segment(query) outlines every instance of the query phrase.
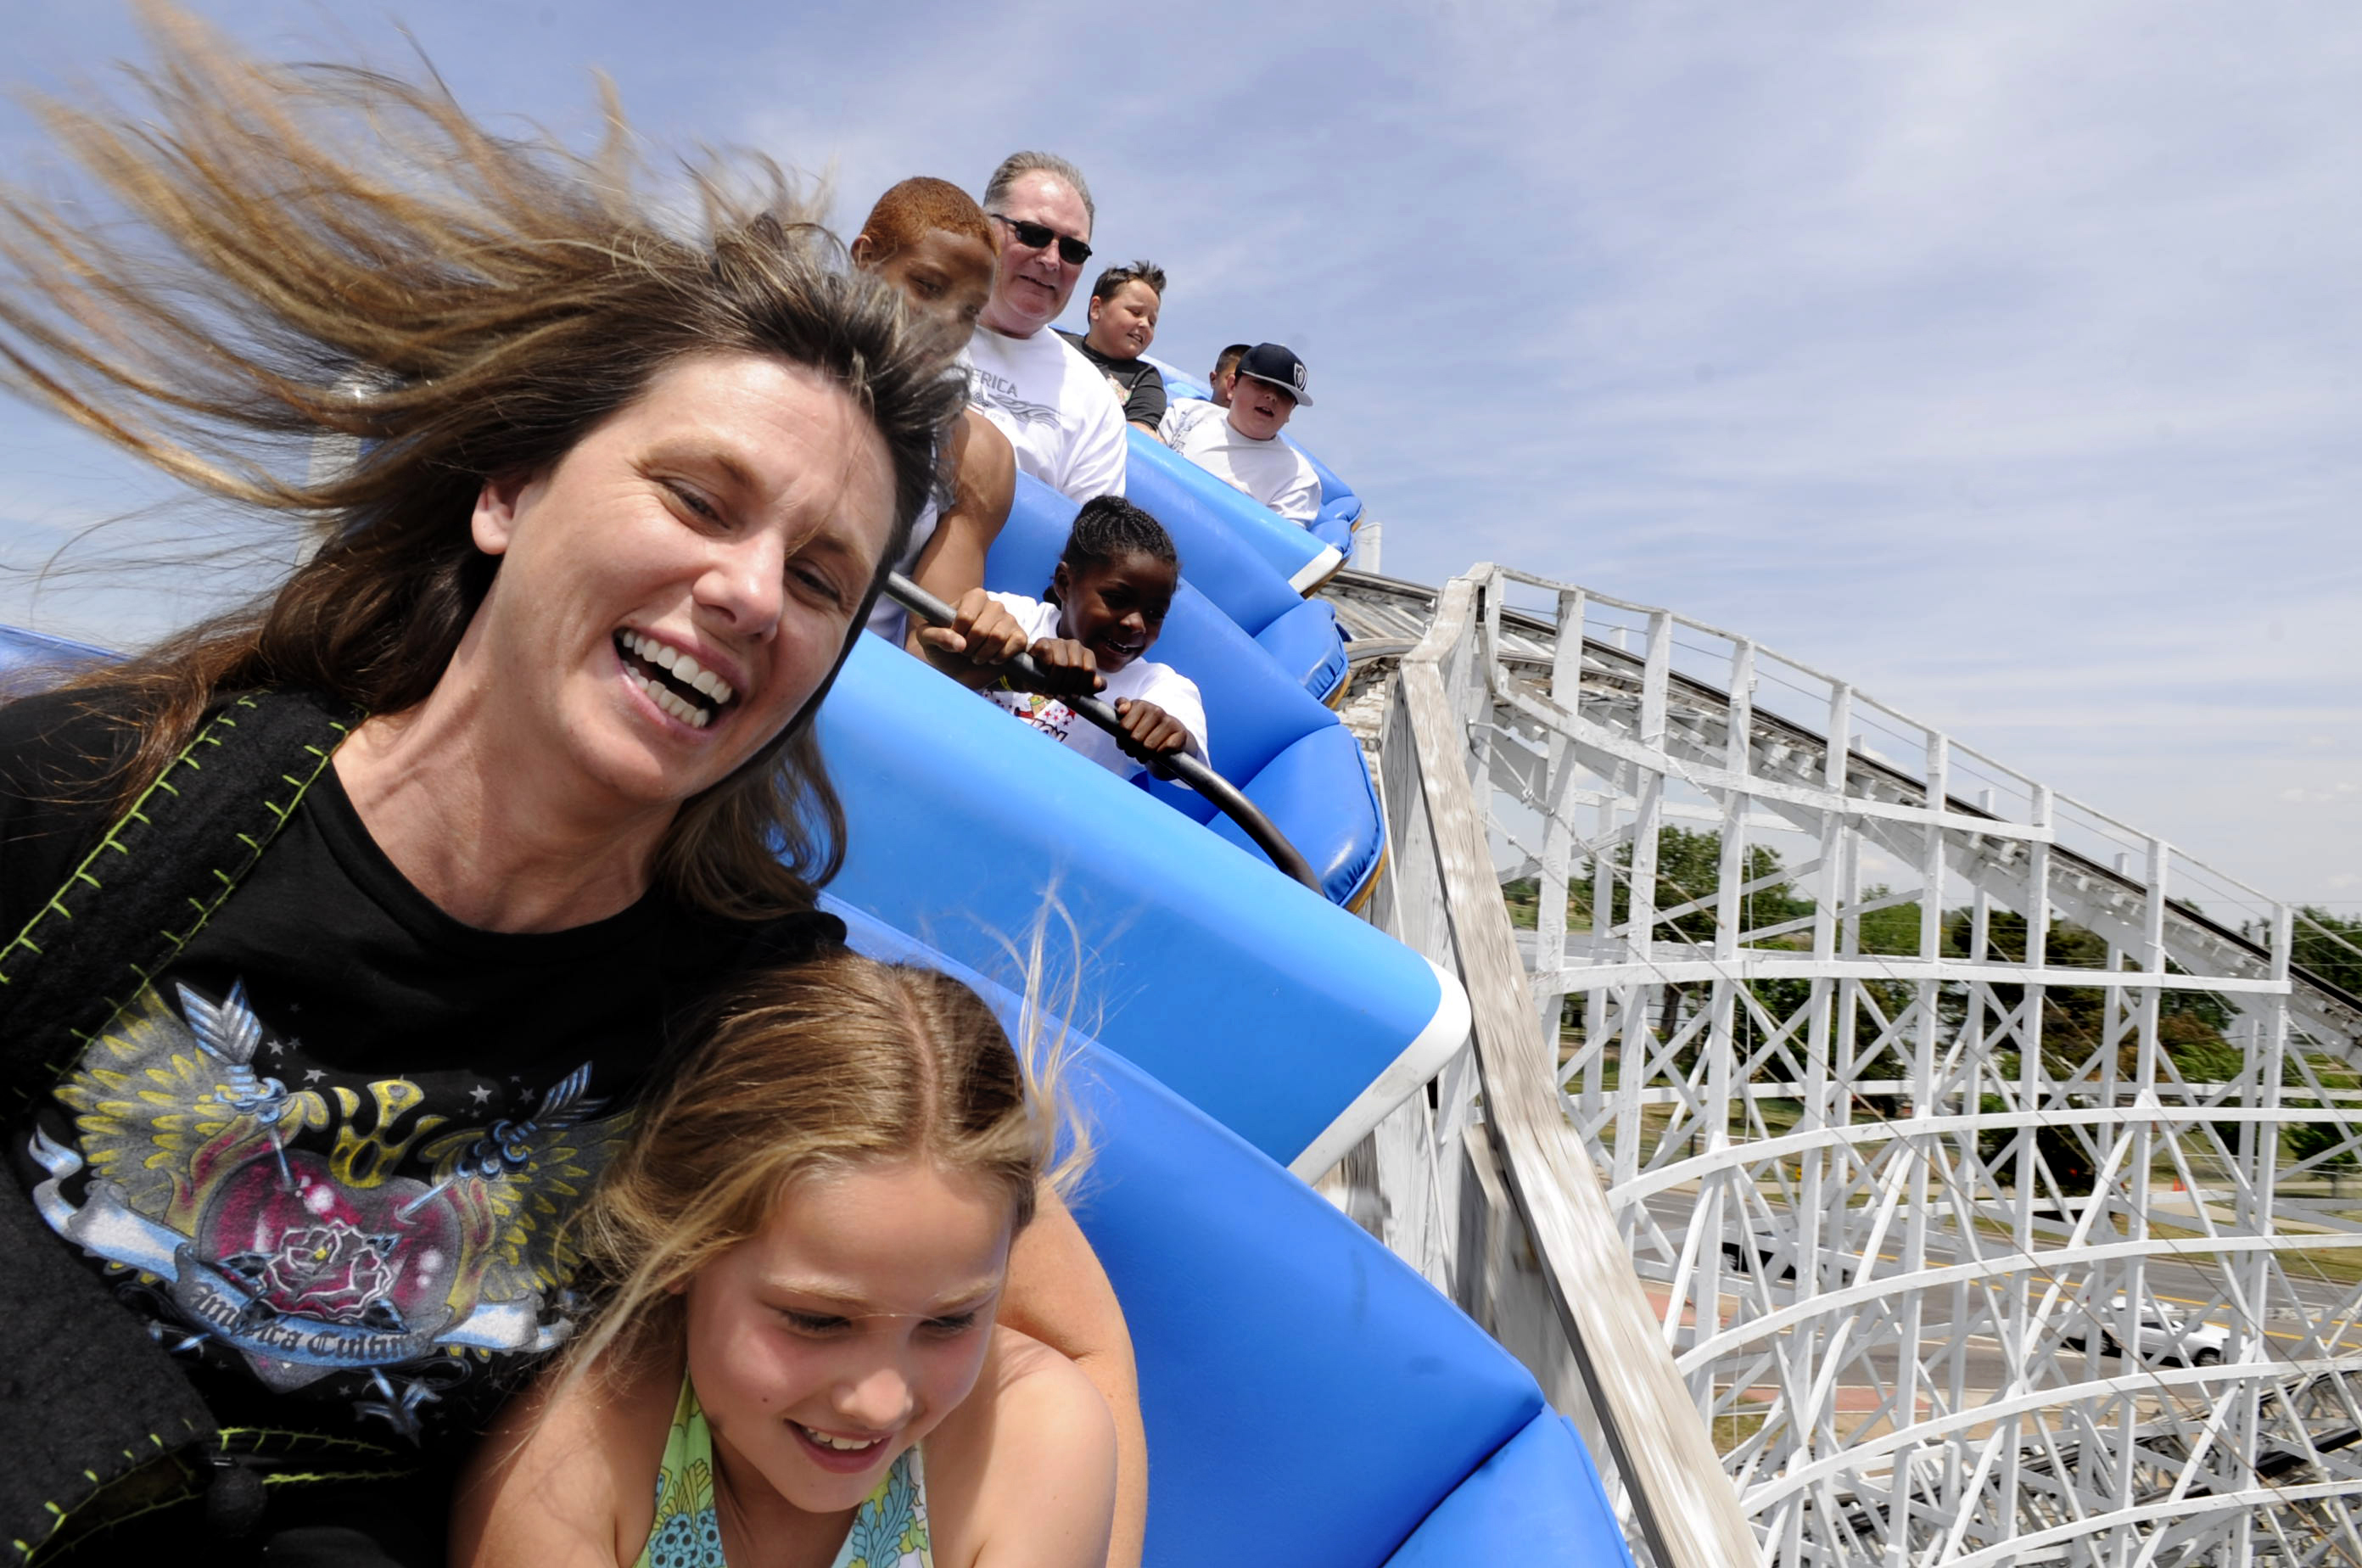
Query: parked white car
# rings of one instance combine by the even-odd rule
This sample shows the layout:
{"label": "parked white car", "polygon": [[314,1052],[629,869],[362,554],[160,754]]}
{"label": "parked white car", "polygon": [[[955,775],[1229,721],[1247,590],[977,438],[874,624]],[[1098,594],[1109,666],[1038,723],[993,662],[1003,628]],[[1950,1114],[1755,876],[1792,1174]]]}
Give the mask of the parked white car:
{"label": "parked white car", "polygon": [[[2143,1364],[2164,1366],[2211,1366],[2223,1363],[2229,1338],[2229,1331],[2201,1320],[2193,1320],[2179,1309],[2153,1300],[2143,1301],[2137,1316],[2134,1351]],[[2121,1292],[2114,1297],[2097,1327],[2099,1355],[2122,1357],[2125,1351],[2120,1340],[2127,1299]],[[2086,1344],[2084,1326],[2078,1324],[2061,1334],[2061,1342],[2070,1348],[2082,1349]]]}

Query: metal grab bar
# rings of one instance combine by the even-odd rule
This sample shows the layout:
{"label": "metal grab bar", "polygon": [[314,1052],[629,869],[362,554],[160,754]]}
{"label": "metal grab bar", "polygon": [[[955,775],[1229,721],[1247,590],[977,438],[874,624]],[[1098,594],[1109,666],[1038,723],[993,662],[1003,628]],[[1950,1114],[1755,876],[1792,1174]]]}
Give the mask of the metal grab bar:
{"label": "metal grab bar", "polygon": [[[1325,888],[1301,855],[1251,800],[1223,777],[1185,752],[1159,757],[1151,767],[1190,786],[1230,817],[1283,873],[1325,898]],[[898,572],[889,574],[884,592],[904,610],[934,626],[948,625],[955,618],[954,609]],[[1082,717],[1122,742],[1128,738],[1120,717],[1110,704],[1093,695],[1062,695],[1058,698]],[[1044,674],[1028,653],[1020,652],[1004,668],[1026,681],[1042,682]]]}

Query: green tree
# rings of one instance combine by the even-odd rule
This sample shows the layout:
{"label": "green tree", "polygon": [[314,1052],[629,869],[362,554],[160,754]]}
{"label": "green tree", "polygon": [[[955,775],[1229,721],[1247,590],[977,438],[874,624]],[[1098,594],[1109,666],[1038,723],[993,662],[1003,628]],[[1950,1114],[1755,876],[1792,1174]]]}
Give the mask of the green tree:
{"label": "green tree", "polygon": [[2295,920],[2291,959],[2316,977],[2352,994],[2362,995],[2362,919],[2345,920],[2322,908],[2301,906]]}
{"label": "green tree", "polygon": [[[1665,826],[1658,834],[1654,906],[1660,912],[1694,902],[1704,905],[1670,920],[1659,919],[1651,934],[1660,943],[1678,936],[1710,951],[1716,939],[1722,844],[1717,831]],[[1797,896],[1792,885],[1781,878],[1741,897],[1738,923],[1741,933],[1809,914],[1813,903]],[[1611,922],[1621,925],[1629,920],[1632,845],[1619,845],[1613,858]],[[1745,852],[1742,882],[1751,883],[1777,878],[1783,867],[1781,856],[1769,845],[1750,845]],[[1663,988],[1658,1028],[1661,1037],[1671,1038],[1696,988],[1669,985]],[[1592,921],[1595,862],[1587,862],[1579,889],[1570,889],[1570,927],[1588,927]]]}
{"label": "green tree", "polygon": [[[1722,846],[1719,832],[1664,826],[1658,832],[1655,908],[1661,911],[1699,900],[1705,906],[1670,921],[1660,921],[1653,934],[1659,941],[1674,933],[1707,947],[1714,942]],[[1739,919],[1742,932],[1777,923],[1812,911],[1811,901],[1798,898],[1791,884],[1780,879],[1742,898]],[[1633,845],[1620,845],[1613,856],[1611,923],[1620,924],[1628,920]],[[1766,845],[1751,845],[1745,853],[1742,881],[1753,882],[1775,877],[1784,868],[1779,853]],[[1570,889],[1570,923],[1590,922],[1595,862],[1586,862],[1578,883]]]}
{"label": "green tree", "polygon": [[[2052,1186],[2062,1198],[2089,1197],[2096,1188],[2097,1167],[2085,1127],[2048,1127],[1988,1130],[1979,1134],[1979,1154],[1988,1166],[1998,1168],[2006,1157],[2008,1176],[2014,1183],[2018,1175],[2017,1158],[2024,1154],[2024,1140],[2031,1133],[2034,1152],[2048,1181],[2036,1175],[2037,1193],[2047,1195]],[[2002,1097],[1990,1094],[1980,1098],[1981,1111],[1996,1115],[2009,1109]]]}
{"label": "green tree", "polygon": [[2362,1169],[2362,1154],[2358,1155],[2348,1129],[2333,1123],[2308,1121],[2289,1123],[2282,1132],[2283,1142],[2291,1158],[2301,1161],[2327,1154],[2317,1168],[2330,1178],[2334,1197],[2343,1178]]}

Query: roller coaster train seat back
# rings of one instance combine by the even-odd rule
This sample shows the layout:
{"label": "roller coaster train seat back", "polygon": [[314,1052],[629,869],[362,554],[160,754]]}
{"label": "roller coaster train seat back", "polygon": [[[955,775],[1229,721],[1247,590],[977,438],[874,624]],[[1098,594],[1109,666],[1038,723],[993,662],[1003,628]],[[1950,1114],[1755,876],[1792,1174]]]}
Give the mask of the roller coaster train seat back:
{"label": "roller coaster train seat back", "polygon": [[[844,867],[826,890],[833,908],[855,910],[924,938],[962,963],[997,974],[1047,919],[1053,996],[1079,986],[1077,1008],[1096,1036],[1281,1164],[1323,1171],[1437,1070],[1467,1036],[1466,993],[1426,959],[1277,871],[1260,853],[1238,846],[885,643],[871,637],[855,648],[818,717],[817,731],[848,821]],[[1219,764],[1224,730],[1248,727],[1217,713],[1209,718]]]}
{"label": "roller coaster train seat back", "polygon": [[1283,431],[1281,437],[1308,460],[1321,484],[1320,508],[1308,531],[1316,537],[1338,549],[1350,562],[1353,553],[1354,532],[1363,513],[1363,502],[1339,476],[1312,453]]}
{"label": "roller coaster train seat back", "polygon": [[[1279,1562],[1336,1568],[1498,1562],[1572,1562],[1628,1567],[1630,1562],[1588,1455],[1521,1366],[1417,1275],[1333,1208],[1220,1126],[1109,1052],[1068,1037],[1078,1052],[1068,1079],[1096,1135],[1097,1154],[1074,1206],[1122,1302],[1134,1343],[1152,1460],[1147,1564]],[[856,915],[849,919],[853,945],[877,957],[946,969],[976,987],[1023,1040],[1018,998],[884,925]]]}
{"label": "roller coaster train seat back", "polygon": [[[1343,697],[1350,665],[1333,607],[1325,601],[1303,598],[1235,536],[1221,529],[1198,529],[1187,537],[1168,525],[1183,562],[1183,577],[1262,647],[1280,668],[1319,701],[1333,703]],[[1054,531],[1062,545],[1079,503],[1021,473],[1006,533],[1013,527]],[[1039,585],[1021,591],[1039,598]]]}
{"label": "roller coaster train seat back", "polygon": [[[1363,896],[1376,874],[1383,850],[1383,818],[1358,745],[1335,714],[1310,697],[1184,577],[1151,657],[1170,665],[1198,683],[1206,705],[1213,768],[1240,788],[1308,860],[1330,900],[1351,908]],[[987,562],[987,587],[1040,598],[1070,532],[1073,502],[1028,504],[1053,492],[1034,485],[1013,509]],[[1147,788],[1163,801],[1263,858],[1260,850],[1203,796],[1180,785],[1157,781]]]}
{"label": "roller coaster train seat back", "polygon": [[1130,429],[1125,495],[1164,523],[1187,560],[1194,539],[1209,530],[1223,530],[1244,544],[1300,594],[1310,594],[1342,565],[1342,553],[1174,451],[1135,426]]}
{"label": "roller coaster train seat back", "polygon": [[67,678],[92,664],[105,662],[116,657],[105,650],[65,639],[50,637],[0,624],[0,702]]}
{"label": "roller coaster train seat back", "polygon": [[1157,369],[1165,384],[1169,399],[1192,398],[1206,400],[1210,398],[1210,390],[1207,383],[1153,355],[1142,355],[1142,359]]}

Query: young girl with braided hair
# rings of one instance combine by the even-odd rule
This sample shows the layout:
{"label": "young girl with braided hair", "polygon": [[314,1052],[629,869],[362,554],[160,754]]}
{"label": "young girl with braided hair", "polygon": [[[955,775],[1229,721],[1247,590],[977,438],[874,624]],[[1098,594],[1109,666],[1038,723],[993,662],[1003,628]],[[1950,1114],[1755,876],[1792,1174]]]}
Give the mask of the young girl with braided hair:
{"label": "young girl with braided hair", "polygon": [[[984,693],[996,703],[1099,765],[1129,778],[1163,757],[1185,751],[1208,761],[1204,704],[1194,680],[1144,656],[1156,641],[1179,580],[1180,563],[1169,535],[1147,512],[1120,496],[1106,495],[1088,501],[1081,507],[1043,600],[999,591],[989,596],[1015,618],[1054,691],[1019,691],[1004,682]],[[1076,715],[1060,696],[1066,690],[1098,691],[1115,708],[1125,727],[1119,740]]]}

